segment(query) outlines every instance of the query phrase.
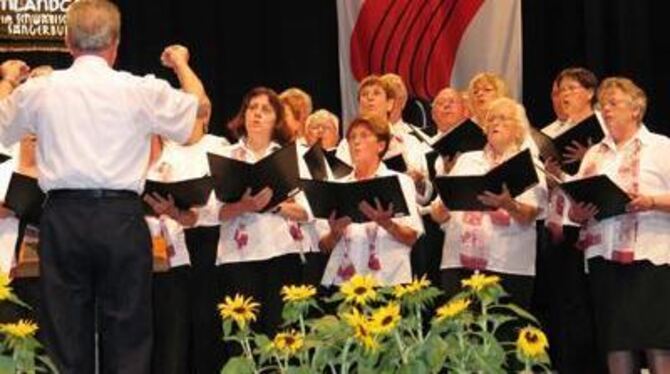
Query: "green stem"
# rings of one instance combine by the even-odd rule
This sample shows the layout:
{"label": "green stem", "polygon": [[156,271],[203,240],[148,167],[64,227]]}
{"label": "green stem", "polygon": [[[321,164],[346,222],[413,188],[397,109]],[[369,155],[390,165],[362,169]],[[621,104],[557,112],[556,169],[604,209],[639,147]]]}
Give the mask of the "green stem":
{"label": "green stem", "polygon": [[398,346],[399,352],[400,352],[403,364],[408,364],[408,360],[406,354],[404,344],[403,344],[400,336],[397,330],[395,331],[394,332],[394,336]]}
{"label": "green stem", "polygon": [[253,371],[256,372],[256,368],[257,368],[256,364],[251,348],[248,337],[245,336],[240,340],[244,353],[247,358],[251,363],[253,368]]}
{"label": "green stem", "polygon": [[341,371],[340,369],[341,374],[347,374],[348,372],[347,357],[348,353],[351,343],[351,339],[347,339],[344,346],[341,358]]}
{"label": "green stem", "polygon": [[302,314],[300,314],[299,318],[299,322],[302,335],[303,335],[303,339],[306,335],[306,330],[305,325],[304,318]]}
{"label": "green stem", "polygon": [[282,363],[282,361],[278,354],[277,353],[273,353],[273,355],[277,364],[279,368],[280,373],[285,373],[286,371],[286,369]]}
{"label": "green stem", "polygon": [[418,306],[416,306],[415,311],[417,317],[418,323],[418,332],[419,338],[421,343],[423,343],[425,339],[424,340],[423,328],[422,317],[421,308]]}

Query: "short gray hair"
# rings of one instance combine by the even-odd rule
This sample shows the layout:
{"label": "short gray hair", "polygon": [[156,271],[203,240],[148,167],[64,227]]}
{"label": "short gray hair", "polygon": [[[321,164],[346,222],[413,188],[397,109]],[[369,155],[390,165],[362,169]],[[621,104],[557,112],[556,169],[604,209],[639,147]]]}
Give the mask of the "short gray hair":
{"label": "short gray hair", "polygon": [[67,12],[67,21],[66,36],[72,48],[85,52],[99,52],[111,46],[119,40],[120,28],[120,12],[117,6],[113,3],[107,0],[77,0],[70,5]]}

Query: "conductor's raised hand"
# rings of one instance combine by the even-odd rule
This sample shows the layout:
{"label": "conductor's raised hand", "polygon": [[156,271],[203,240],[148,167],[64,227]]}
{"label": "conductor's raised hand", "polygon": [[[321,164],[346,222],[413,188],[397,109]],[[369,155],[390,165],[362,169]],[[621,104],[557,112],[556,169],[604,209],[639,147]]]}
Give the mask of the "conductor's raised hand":
{"label": "conductor's raised hand", "polygon": [[175,45],[171,45],[165,48],[161,55],[161,62],[164,66],[169,68],[174,69],[182,65],[188,64],[190,54],[188,50],[185,46],[176,44]]}

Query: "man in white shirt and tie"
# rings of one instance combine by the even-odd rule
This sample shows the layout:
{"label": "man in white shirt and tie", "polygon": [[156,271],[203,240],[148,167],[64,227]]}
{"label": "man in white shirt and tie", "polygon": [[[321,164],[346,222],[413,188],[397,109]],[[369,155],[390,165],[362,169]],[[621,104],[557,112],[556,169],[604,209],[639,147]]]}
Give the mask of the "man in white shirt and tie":
{"label": "man in white shirt and tie", "polygon": [[40,314],[40,325],[45,337],[46,347],[61,373],[95,373],[95,330],[99,333],[101,373],[149,373],[152,334],[151,327],[151,242],[138,194],[142,191],[149,158],[150,136],[156,134],[186,144],[199,140],[209,116],[211,106],[201,82],[188,65],[188,50],[181,46],[169,46],[161,56],[163,64],[173,70],[180,82],[182,90],[173,89],[167,82],[151,76],[139,77],[113,69],[119,42],[120,12],[114,4],[106,0],[80,0],[69,6],[67,17],[66,44],[75,61],[70,68],[55,71],[49,76],[31,79],[17,86],[29,69],[23,62],[13,59],[0,65],[0,143],[11,144],[30,131],[37,134],[39,184],[47,194],[40,230],[41,288],[44,295],[44,307]]}

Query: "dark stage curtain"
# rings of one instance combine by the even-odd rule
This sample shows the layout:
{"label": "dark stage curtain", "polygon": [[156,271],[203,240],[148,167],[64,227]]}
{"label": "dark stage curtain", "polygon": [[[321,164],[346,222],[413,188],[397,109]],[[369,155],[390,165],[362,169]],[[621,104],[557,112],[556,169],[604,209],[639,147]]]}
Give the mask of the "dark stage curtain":
{"label": "dark stage curtain", "polygon": [[[123,12],[123,28],[118,67],[140,74],[151,73],[172,79],[170,72],[160,66],[158,57],[165,44],[180,42],[191,48],[193,65],[203,80],[214,105],[212,132],[223,134],[223,124],[234,115],[245,92],[256,85],[266,85],[278,91],[293,85],[303,88],[313,96],[315,108],[327,108],[339,114],[340,108],[336,2],[345,0],[292,0],[284,1],[258,0],[209,2],[201,0],[155,0],[151,1],[117,0]],[[577,65],[588,67],[600,77],[617,74],[631,77],[643,87],[651,99],[645,121],[653,131],[669,134],[670,110],[665,105],[670,99],[670,42],[666,42],[664,2],[649,0],[523,0],[524,100],[532,123],[539,127],[553,119],[549,97],[552,79],[562,68]],[[2,58],[21,57],[33,65],[49,63],[57,67],[67,66],[70,58],[65,54],[32,54],[5,54]]]}

